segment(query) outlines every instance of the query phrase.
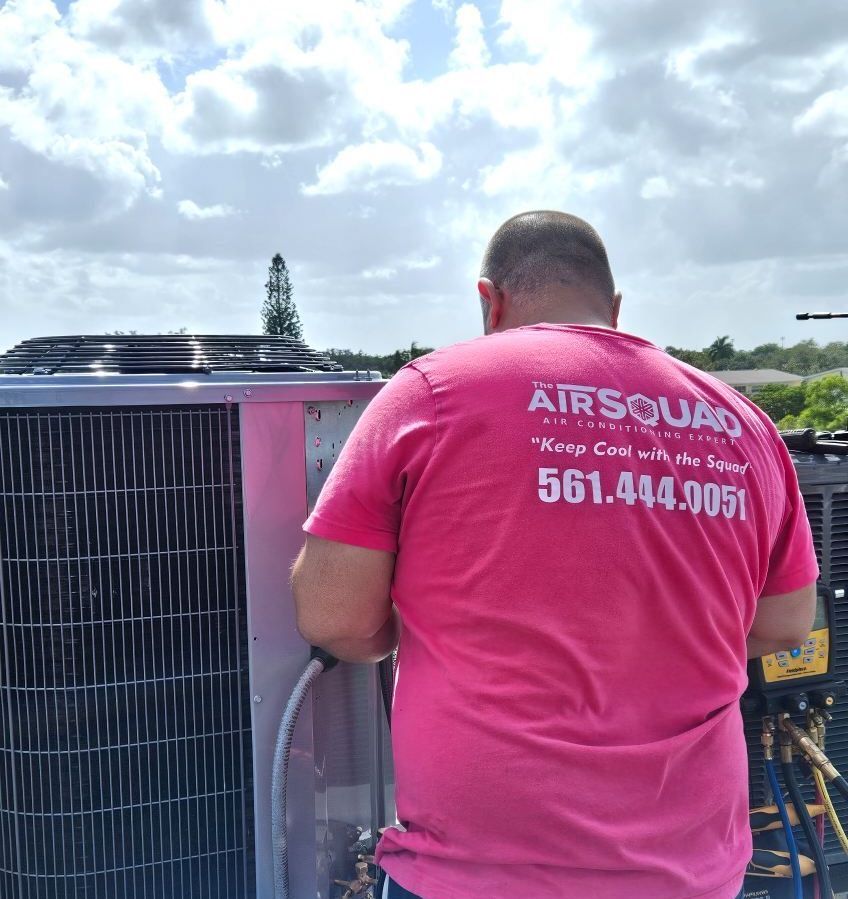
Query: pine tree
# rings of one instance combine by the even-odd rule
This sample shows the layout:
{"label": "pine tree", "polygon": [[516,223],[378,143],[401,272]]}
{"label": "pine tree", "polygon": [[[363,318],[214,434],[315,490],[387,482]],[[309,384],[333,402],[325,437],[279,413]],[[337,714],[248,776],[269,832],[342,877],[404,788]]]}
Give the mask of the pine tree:
{"label": "pine tree", "polygon": [[298,312],[293,299],[293,289],[286,263],[280,253],[273,256],[268,272],[268,280],[265,285],[267,296],[262,309],[263,333],[270,335],[280,335],[302,339],[303,331]]}

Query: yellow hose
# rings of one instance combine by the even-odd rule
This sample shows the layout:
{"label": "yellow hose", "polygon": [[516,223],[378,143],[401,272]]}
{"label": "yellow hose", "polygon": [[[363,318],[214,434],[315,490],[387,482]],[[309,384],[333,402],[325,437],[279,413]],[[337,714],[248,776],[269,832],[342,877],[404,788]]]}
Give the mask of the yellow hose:
{"label": "yellow hose", "polygon": [[813,773],[827,811],[832,827],[838,838],[843,850],[848,854],[848,837],[843,829],[829,795],[823,775],[817,768],[813,767]]}

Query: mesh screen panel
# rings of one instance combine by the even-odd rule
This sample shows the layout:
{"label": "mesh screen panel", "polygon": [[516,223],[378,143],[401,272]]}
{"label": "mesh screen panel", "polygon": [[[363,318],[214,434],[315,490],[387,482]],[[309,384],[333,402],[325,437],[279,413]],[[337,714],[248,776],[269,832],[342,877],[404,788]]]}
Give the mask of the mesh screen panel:
{"label": "mesh screen panel", "polygon": [[[820,552],[823,579],[834,588],[848,588],[848,501],[844,484],[833,487],[818,488],[816,492],[806,488],[804,497],[812,523],[814,539],[817,543],[821,533],[822,547]],[[848,770],[848,698],[843,698],[834,711],[834,719],[828,726],[826,740],[826,752],[838,769],[844,773]],[[834,668],[837,679],[848,681],[848,597],[835,599],[836,664]],[[830,862],[844,862],[846,857],[829,826],[826,846]],[[843,822],[848,820],[848,802],[834,789],[831,794],[839,816]],[[822,524],[817,526],[815,511],[818,507],[823,509]]]}
{"label": "mesh screen panel", "polygon": [[252,773],[238,410],[212,407],[0,411],[0,495],[3,505],[0,565],[0,892],[4,899],[252,899],[254,892]]}

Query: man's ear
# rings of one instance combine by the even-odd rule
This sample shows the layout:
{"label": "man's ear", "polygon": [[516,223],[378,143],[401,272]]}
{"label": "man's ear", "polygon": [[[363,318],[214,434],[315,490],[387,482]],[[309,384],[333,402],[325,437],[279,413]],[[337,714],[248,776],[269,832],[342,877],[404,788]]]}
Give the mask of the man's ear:
{"label": "man's ear", "polygon": [[488,307],[488,314],[485,318],[485,330],[487,334],[496,330],[503,317],[504,311],[504,298],[502,293],[489,278],[481,278],[478,282],[477,289],[482,302]]}
{"label": "man's ear", "polygon": [[622,293],[619,291],[614,294],[611,315],[611,326],[613,329],[617,329],[622,299]]}

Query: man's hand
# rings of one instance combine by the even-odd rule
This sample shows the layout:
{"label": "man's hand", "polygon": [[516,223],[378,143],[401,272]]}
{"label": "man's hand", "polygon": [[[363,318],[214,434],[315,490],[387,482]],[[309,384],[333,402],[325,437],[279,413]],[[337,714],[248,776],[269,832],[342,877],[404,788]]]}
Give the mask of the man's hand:
{"label": "man's hand", "polygon": [[400,618],[391,601],[390,593],[395,561],[394,553],[353,546],[308,535],[306,542],[292,570],[292,588],[295,600],[298,629],[306,641],[320,647],[341,660],[352,662],[376,662],[388,655],[397,645],[400,633]]}

